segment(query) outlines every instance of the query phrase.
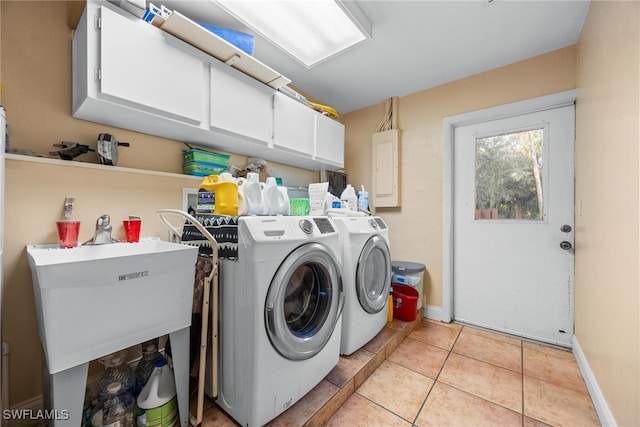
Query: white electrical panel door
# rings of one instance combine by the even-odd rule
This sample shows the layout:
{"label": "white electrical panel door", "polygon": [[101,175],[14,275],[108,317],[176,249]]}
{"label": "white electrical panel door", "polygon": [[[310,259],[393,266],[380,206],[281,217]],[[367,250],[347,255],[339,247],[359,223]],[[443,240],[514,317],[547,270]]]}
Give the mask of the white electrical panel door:
{"label": "white electrical panel door", "polygon": [[100,59],[96,77],[100,82],[100,91],[99,96],[106,99],[113,98],[124,101],[132,106],[164,116],[179,118],[197,124],[203,121],[203,97],[205,93],[205,74],[203,61],[172,42],[172,36],[139,19],[134,21],[115,12],[106,7],[100,7]]}
{"label": "white electrical panel door", "polygon": [[374,207],[400,207],[399,162],[399,129],[393,129],[387,131],[375,133],[372,139],[372,174],[373,190],[370,199]]}

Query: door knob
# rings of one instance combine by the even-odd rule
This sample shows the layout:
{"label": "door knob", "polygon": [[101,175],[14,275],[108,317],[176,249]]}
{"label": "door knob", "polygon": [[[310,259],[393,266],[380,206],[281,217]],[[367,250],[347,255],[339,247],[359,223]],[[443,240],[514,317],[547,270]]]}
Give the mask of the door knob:
{"label": "door knob", "polygon": [[566,225],[562,225],[560,229],[561,231],[566,233],[571,232],[572,228],[570,225],[564,224]]}
{"label": "door knob", "polygon": [[572,244],[571,243],[567,241],[564,241],[560,243],[560,245],[561,249],[566,250],[568,250],[572,248]]}

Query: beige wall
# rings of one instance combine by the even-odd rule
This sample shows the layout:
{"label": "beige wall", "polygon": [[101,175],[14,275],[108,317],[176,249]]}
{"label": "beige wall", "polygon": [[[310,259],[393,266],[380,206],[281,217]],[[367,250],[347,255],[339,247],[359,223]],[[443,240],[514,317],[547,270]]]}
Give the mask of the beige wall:
{"label": "beige wall", "polygon": [[601,2],[592,2],[577,46],[579,95],[576,110],[576,336],[618,425],[623,426],[640,426],[640,367],[639,218],[639,160],[640,2]]}
{"label": "beige wall", "polygon": [[[376,213],[382,216],[389,224],[392,258],[396,260],[419,262],[426,265],[425,281],[427,305],[442,307],[442,119],[449,116],[576,88],[576,72],[575,47],[567,47],[553,52],[400,98],[398,111],[401,134],[401,175],[402,199],[401,208],[377,209]],[[346,130],[345,163],[350,182],[358,187],[362,184],[371,189],[371,138],[383,114],[384,102],[344,115]]]}
{"label": "beige wall", "polygon": [[[182,209],[182,187],[198,187],[199,178],[176,175],[149,175],[132,173],[117,168],[87,169],[60,161],[48,164],[10,160],[6,162],[4,277],[3,281],[2,336],[11,345],[10,364],[10,404],[14,406],[41,395],[41,348],[37,333],[32,286],[25,250],[27,244],[53,243],[56,239],[54,221],[60,216],[65,195],[76,196],[76,217],[82,221],[81,240],[89,239],[98,215],[108,212],[112,217],[116,237],[122,237],[121,217],[134,212],[143,218],[142,235],[166,237],[168,232],[155,216],[155,210],[162,208]],[[68,24],[70,8],[79,2],[53,1],[1,1],[0,41],[2,86],[2,105],[6,106],[10,129],[11,148],[29,150],[45,155],[54,148],[52,144],[66,140],[94,146],[99,132],[113,133],[118,140],[130,142],[132,147],[120,149],[119,167],[166,172],[179,174],[182,170],[182,143],[71,118],[71,49],[72,31]],[[304,185],[318,180],[318,173],[277,164],[270,164],[278,176],[285,177],[285,185]],[[246,157],[232,154],[231,163],[243,167],[246,163]],[[95,163],[96,155],[86,154],[76,160]]]}

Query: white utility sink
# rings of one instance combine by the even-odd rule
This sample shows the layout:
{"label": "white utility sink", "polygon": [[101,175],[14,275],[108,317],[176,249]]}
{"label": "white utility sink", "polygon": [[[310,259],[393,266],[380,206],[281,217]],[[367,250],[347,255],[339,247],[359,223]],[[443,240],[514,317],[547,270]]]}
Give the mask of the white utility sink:
{"label": "white utility sink", "polygon": [[32,274],[38,326],[50,379],[51,409],[68,410],[69,417],[63,414],[55,425],[80,425],[86,379],[89,361],[162,335],[170,334],[178,396],[181,425],[186,427],[188,423],[188,379],[189,335],[197,247],[151,239],[135,243],[119,243],[62,249],[55,245],[27,245],[28,259]]}

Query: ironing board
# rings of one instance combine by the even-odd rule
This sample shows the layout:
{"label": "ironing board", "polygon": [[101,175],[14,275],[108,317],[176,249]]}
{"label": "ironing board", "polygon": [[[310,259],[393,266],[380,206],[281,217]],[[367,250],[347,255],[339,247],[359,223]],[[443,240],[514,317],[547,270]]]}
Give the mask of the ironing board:
{"label": "ironing board", "polygon": [[[218,292],[219,285],[218,280],[218,244],[216,240],[198,220],[186,212],[172,209],[157,210],[157,216],[169,229],[169,240],[176,243],[181,243],[182,231],[172,225],[164,216],[169,214],[182,216],[194,226],[209,241],[211,248],[212,267],[209,275],[205,277],[204,283],[201,314],[202,318],[202,326],[200,340],[196,413],[193,415],[189,410],[189,421],[194,427],[202,423],[204,399],[206,364],[207,359],[208,341],[210,336],[212,345],[211,354],[211,364],[212,382],[211,386],[212,398],[216,398],[218,394]],[[212,317],[211,332],[209,336],[209,313]]]}

